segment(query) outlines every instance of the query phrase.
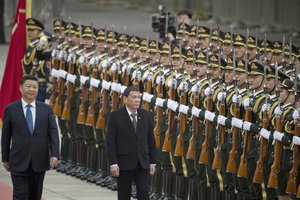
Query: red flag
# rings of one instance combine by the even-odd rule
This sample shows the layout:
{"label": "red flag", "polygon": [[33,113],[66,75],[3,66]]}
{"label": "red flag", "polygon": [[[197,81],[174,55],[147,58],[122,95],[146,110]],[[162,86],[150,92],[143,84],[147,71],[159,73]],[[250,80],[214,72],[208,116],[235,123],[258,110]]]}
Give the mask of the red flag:
{"label": "red flag", "polygon": [[12,31],[9,49],[4,73],[0,90],[0,120],[2,122],[5,107],[10,103],[20,98],[21,96],[19,89],[19,83],[22,77],[22,66],[21,61],[25,53],[26,49],[26,0],[19,0],[14,20],[14,26]]}

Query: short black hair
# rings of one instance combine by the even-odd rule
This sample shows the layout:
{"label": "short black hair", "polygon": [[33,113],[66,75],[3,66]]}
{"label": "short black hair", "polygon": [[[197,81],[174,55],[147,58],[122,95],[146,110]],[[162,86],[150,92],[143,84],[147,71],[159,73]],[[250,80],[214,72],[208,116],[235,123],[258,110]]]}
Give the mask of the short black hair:
{"label": "short black hair", "polygon": [[137,86],[130,86],[126,88],[123,93],[123,96],[128,97],[130,93],[130,92],[135,91],[136,92],[140,92],[139,87]]}
{"label": "short black hair", "polygon": [[191,20],[192,16],[192,13],[190,11],[186,10],[182,10],[178,12],[178,16],[183,15],[187,15]]}
{"label": "short black hair", "polygon": [[38,80],[36,76],[30,75],[24,75],[20,81],[20,85],[23,85],[24,84],[26,80],[32,80],[38,82]]}

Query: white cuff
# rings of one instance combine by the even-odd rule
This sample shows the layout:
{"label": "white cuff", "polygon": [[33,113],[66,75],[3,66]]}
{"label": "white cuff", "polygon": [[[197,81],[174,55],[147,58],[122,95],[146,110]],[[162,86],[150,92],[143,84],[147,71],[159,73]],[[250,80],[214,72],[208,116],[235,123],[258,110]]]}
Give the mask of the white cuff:
{"label": "white cuff", "polygon": [[53,68],[52,68],[51,72],[51,76],[57,78],[59,78],[59,74],[58,70],[57,70]]}
{"label": "white cuff", "polygon": [[67,81],[73,83],[74,84],[76,79],[76,75],[68,74],[67,73],[67,78],[66,76]]}
{"label": "white cuff", "polygon": [[192,109],[192,115],[196,116],[194,117],[199,117],[199,115],[201,111],[201,109],[199,109],[193,106]]}
{"label": "white cuff", "polygon": [[252,124],[251,122],[244,121],[243,124],[243,130],[250,131],[250,128]]}
{"label": "white cuff", "polygon": [[111,82],[108,82],[104,80],[102,82],[102,88],[106,90],[110,90]]}
{"label": "white cuff", "polygon": [[243,123],[244,122],[240,119],[236,118],[232,118],[232,126],[234,126],[240,129],[242,129]]}
{"label": "white cuff", "polygon": [[146,92],[144,92],[143,95],[142,99],[144,100],[142,101],[145,101],[149,103],[150,103],[152,98],[153,98],[153,95]]}
{"label": "white cuff", "polygon": [[179,108],[179,112],[182,113],[186,114],[187,115],[189,108],[188,106],[181,104],[180,104]]}
{"label": "white cuff", "polygon": [[259,133],[262,137],[268,140],[269,140],[270,136],[270,131],[266,130],[267,129],[262,128]]}
{"label": "white cuff", "polygon": [[124,92],[127,87],[127,86],[122,85],[121,88],[121,92],[123,95]]}
{"label": "white cuff", "polygon": [[213,122],[215,115],[216,114],[207,110],[205,112],[205,119],[209,121]]}
{"label": "white cuff", "polygon": [[163,76],[157,76],[156,81],[157,85],[159,85],[162,81],[162,85],[164,85],[165,80]]}
{"label": "white cuff", "polygon": [[82,85],[85,84],[86,81],[90,79],[88,78],[90,77],[81,75],[80,77],[80,81]]}
{"label": "white cuff", "polygon": [[160,98],[156,98],[156,103],[155,104],[156,106],[163,107],[163,105],[165,101],[165,99]]}
{"label": "white cuff", "polygon": [[119,83],[112,82],[111,85],[111,90],[116,92],[119,93],[121,92],[121,84]]}
{"label": "white cuff", "polygon": [[68,74],[66,71],[62,70],[58,70],[59,74],[58,74],[60,78],[61,78],[65,79],[67,74]]}
{"label": "white cuff", "polygon": [[100,82],[100,80],[93,78],[91,78],[90,83],[90,85],[96,88],[98,88],[98,86]]}
{"label": "white cuff", "polygon": [[227,118],[226,117],[222,115],[218,115],[217,123],[222,125],[225,126],[225,123]]}
{"label": "white cuff", "polygon": [[175,113],[177,109],[179,104],[177,103],[179,102],[173,101],[171,99],[170,103],[168,100],[168,108],[174,111]]}
{"label": "white cuff", "polygon": [[295,146],[296,145],[300,146],[300,137],[298,136],[293,136],[293,138],[292,142]]}
{"label": "white cuff", "polygon": [[274,139],[276,139],[276,140],[281,142],[282,140],[282,136],[283,138],[284,134],[277,131],[276,130],[273,134]]}

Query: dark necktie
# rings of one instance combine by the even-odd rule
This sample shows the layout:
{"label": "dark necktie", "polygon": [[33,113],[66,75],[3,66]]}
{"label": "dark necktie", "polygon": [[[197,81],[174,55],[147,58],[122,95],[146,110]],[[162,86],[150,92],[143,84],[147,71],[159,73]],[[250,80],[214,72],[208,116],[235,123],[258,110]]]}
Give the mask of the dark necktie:
{"label": "dark necktie", "polygon": [[29,130],[32,135],[33,132],[33,120],[32,113],[30,108],[33,107],[29,104],[25,107],[27,107],[26,114],[26,119]]}
{"label": "dark necktie", "polygon": [[130,115],[132,118],[132,122],[135,130],[136,132],[137,126],[137,118],[136,120],[137,115],[138,114],[134,113]]}

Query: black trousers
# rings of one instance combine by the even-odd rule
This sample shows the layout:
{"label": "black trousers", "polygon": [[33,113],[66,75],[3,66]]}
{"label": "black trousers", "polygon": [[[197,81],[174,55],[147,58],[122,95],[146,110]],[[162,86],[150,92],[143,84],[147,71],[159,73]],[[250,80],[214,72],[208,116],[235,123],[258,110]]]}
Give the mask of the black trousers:
{"label": "black trousers", "polygon": [[45,174],[45,171],[41,172],[34,172],[31,165],[30,165],[26,171],[22,172],[11,172],[11,176],[13,185],[13,200],[40,200],[42,195],[43,186],[43,182]]}
{"label": "black trousers", "polygon": [[131,198],[131,190],[133,179],[136,185],[137,195],[137,199],[140,200],[148,200],[149,198],[149,169],[143,169],[139,162],[135,170],[127,171],[120,171],[120,175],[117,179],[118,189],[118,200],[130,200]]}

